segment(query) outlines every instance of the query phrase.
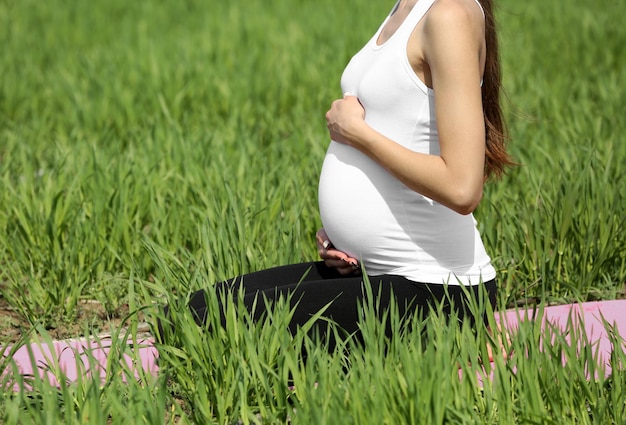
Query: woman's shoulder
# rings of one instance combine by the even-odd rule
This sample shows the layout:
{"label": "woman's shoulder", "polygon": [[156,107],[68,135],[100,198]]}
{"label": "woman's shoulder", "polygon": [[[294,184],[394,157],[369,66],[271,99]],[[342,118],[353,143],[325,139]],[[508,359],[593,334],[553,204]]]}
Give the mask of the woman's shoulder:
{"label": "woman's shoulder", "polygon": [[484,22],[484,13],[480,5],[477,0],[436,0],[425,17],[425,24],[438,27],[443,26],[445,27],[451,25],[460,26],[467,26],[470,28],[477,26],[482,27]]}
{"label": "woman's shoulder", "polygon": [[442,37],[446,38],[453,37],[465,39],[465,41],[472,40],[478,44],[484,37],[484,18],[483,11],[477,0],[436,0],[429,11],[424,17],[423,28],[426,40],[438,39]]}

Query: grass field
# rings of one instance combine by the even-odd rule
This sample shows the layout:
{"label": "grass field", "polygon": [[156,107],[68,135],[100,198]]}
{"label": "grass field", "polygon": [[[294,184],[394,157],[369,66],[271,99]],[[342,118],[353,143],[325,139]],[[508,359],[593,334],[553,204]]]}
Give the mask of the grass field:
{"label": "grass field", "polygon": [[[313,236],[320,223],[317,211],[317,180],[328,140],[323,116],[331,101],[341,95],[338,77],[351,55],[369,38],[394,2],[277,0],[273,1],[66,1],[0,0],[0,252],[0,346],[15,341],[16,329],[27,339],[37,335],[74,336],[97,333],[126,322],[132,334],[158,310],[154,308],[221,279],[270,266],[317,258]],[[174,345],[162,347],[162,375],[126,384],[114,366],[105,385],[87,380],[59,390],[39,381],[17,393],[4,386],[0,415],[4,423],[284,423],[289,419],[294,423],[626,423],[626,374],[621,370],[606,379],[585,379],[592,353],[576,357],[557,335],[553,349],[539,354],[537,328],[522,326],[512,348],[537,354],[500,363],[498,378],[481,388],[473,379],[457,379],[459,363],[472,377],[489,337],[434,320],[427,332],[399,332],[385,353],[379,327],[365,320],[370,350],[331,355],[303,333],[292,337],[273,326],[247,325],[245,317],[231,317],[227,332],[200,332],[181,311]],[[626,149],[625,136],[626,32],[622,23],[626,5],[614,0],[499,2],[498,13],[512,155],[522,164],[498,183],[489,183],[475,216],[501,278],[502,308],[539,301],[550,303],[622,297],[626,295]],[[280,324],[290,313],[278,307],[273,320]],[[302,346],[308,347],[309,362],[298,361]],[[99,305],[97,315],[88,314],[86,305]],[[0,371],[11,369],[10,362],[0,362]],[[614,358],[614,372],[624,358]],[[571,358],[564,368],[562,354]]]}

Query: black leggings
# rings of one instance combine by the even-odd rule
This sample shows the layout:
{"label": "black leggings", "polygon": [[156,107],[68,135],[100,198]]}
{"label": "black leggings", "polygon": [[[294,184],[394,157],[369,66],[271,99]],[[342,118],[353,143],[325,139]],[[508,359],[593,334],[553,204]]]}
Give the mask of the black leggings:
{"label": "black leggings", "polygon": [[[254,319],[258,320],[264,313],[264,298],[271,301],[290,294],[290,300],[295,310],[288,328],[293,332],[305,323],[316,313],[330,303],[323,315],[336,323],[341,329],[351,334],[358,334],[359,309],[364,300],[365,292],[363,285],[363,277],[359,275],[343,276],[320,261],[282,266],[248,274],[216,284],[215,290],[219,297],[230,291],[235,298],[241,289],[243,293],[243,303],[249,311],[253,312]],[[442,303],[444,313],[450,314],[453,307],[460,320],[468,319],[473,323],[475,319],[468,308],[468,292],[478,297],[480,285],[464,288],[457,285],[418,283],[396,275],[369,276],[372,292],[381,312],[389,305],[392,296],[395,298],[400,316],[405,317],[409,314],[427,314],[429,309]],[[207,320],[207,306],[205,289],[192,294],[189,304],[197,323],[202,324]],[[496,286],[495,279],[484,283],[484,288],[488,298],[484,300],[495,309],[496,297]],[[224,322],[223,310],[221,315]]]}

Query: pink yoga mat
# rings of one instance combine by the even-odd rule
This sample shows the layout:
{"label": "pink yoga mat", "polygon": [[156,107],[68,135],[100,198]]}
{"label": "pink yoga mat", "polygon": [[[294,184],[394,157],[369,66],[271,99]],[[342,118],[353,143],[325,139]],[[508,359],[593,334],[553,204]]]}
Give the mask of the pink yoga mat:
{"label": "pink yoga mat", "polygon": [[[44,343],[33,343],[20,347],[12,356],[18,373],[28,380],[36,375],[56,386],[60,384],[61,377],[68,382],[74,382],[81,378],[96,378],[103,381],[113,360],[118,361],[123,365],[122,372],[124,380],[140,378],[140,373],[156,374],[158,354],[152,339],[142,339],[135,342],[131,340],[126,342],[126,346],[121,342],[117,342],[114,346],[110,338],[101,339],[79,339],[55,341]],[[5,357],[11,347],[6,347]],[[4,373],[12,373],[11,367]]]}
{"label": "pink yoga mat", "polygon": [[[609,301],[603,301],[545,307],[543,313],[544,327],[547,322],[556,330],[560,329],[566,331],[570,322],[570,327],[575,329],[582,324],[589,344],[598,352],[598,361],[605,366],[607,375],[611,373],[609,361],[613,349],[620,349],[626,353],[626,347],[624,343],[626,339],[626,300],[613,300]],[[514,311],[510,310],[496,318],[513,334],[521,321],[530,320],[535,320],[535,315],[539,313],[531,309]],[[621,347],[613,347],[608,329],[613,328],[614,333],[621,337]],[[569,341],[567,334],[565,339]]]}
{"label": "pink yoga mat", "polygon": [[[75,340],[55,341],[51,344],[35,343],[21,347],[12,355],[19,374],[32,377],[36,374],[54,385],[59,385],[57,371],[61,370],[65,378],[71,382],[81,377],[95,377],[103,379],[107,372],[107,363],[111,363],[111,339],[99,340],[79,339]],[[626,300],[615,300],[545,307],[543,320],[552,324],[558,329],[566,329],[569,320],[583,322],[588,341],[598,347],[599,360],[605,364],[609,373],[608,360],[613,348],[605,324],[613,326],[616,333],[622,337],[621,349],[626,351],[623,341],[626,336]],[[143,339],[135,345],[129,340],[129,351],[116,358],[125,363],[127,371],[136,379],[141,371],[155,375],[158,370],[157,362],[158,354],[152,339]],[[498,315],[498,321],[513,333],[522,320],[533,320],[533,310],[510,310]]]}

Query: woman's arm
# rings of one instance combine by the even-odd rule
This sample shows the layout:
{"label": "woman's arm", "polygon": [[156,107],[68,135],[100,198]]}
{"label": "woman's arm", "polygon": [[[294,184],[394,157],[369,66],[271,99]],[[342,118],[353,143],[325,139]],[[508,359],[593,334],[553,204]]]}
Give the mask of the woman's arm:
{"label": "woman's arm", "polygon": [[426,16],[419,32],[409,42],[409,58],[421,58],[429,69],[435,98],[435,107],[440,143],[440,155],[430,155],[414,152],[398,144],[372,129],[364,121],[365,113],[357,98],[349,95],[333,103],[326,116],[332,139],[349,145],[365,153],[410,188],[462,214],[470,214],[481,200],[484,177],[485,133],[480,82],[482,73],[480,56],[484,41],[484,25],[480,10],[473,10],[465,0],[441,0],[434,5]]}

